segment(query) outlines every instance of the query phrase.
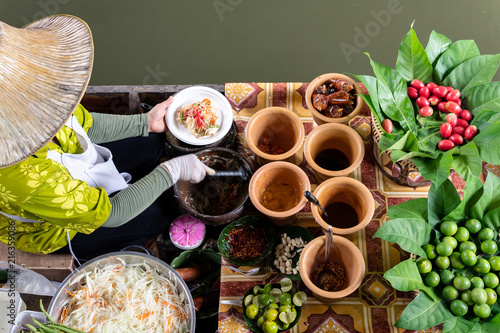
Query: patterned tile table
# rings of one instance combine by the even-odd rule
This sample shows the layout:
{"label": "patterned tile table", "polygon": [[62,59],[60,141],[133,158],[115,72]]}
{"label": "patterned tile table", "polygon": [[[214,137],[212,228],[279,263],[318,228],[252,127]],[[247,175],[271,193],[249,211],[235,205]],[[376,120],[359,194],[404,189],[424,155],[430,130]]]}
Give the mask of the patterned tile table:
{"label": "patterned tile table", "polygon": [[[362,163],[351,176],[362,182],[370,189],[376,204],[373,219],[365,229],[348,237],[352,241],[358,246],[365,258],[366,274],[359,288],[348,297],[331,304],[325,304],[315,300],[307,289],[309,296],[302,308],[302,314],[298,324],[290,332],[372,332],[377,333],[406,332],[393,326],[414,295],[397,291],[383,278],[383,273],[409,256],[396,245],[372,237],[378,228],[388,220],[387,209],[388,205],[395,205],[413,198],[426,197],[429,187],[412,188],[398,185],[386,178],[375,165],[371,152],[372,145],[370,119],[370,110],[365,106],[357,117],[350,121],[349,125],[359,133],[365,142],[366,154]],[[298,115],[304,123],[306,135],[316,126],[306,105],[304,99],[307,83],[228,83],[225,87],[225,92],[233,108],[239,137],[238,151],[258,167],[255,157],[245,143],[244,132],[246,124],[254,113],[266,107],[273,106],[285,107]],[[228,263],[224,261],[221,270],[221,282],[220,301],[239,300],[248,289],[257,284],[276,282],[282,279],[280,275],[261,264],[261,269],[258,275],[246,276],[227,268]],[[219,333],[251,332],[243,319],[241,306],[219,304]],[[316,236],[322,232],[314,220],[308,203],[300,213],[297,224],[307,228]],[[313,173],[304,158],[302,148],[296,155],[296,163],[308,174],[314,189],[316,186]],[[452,175],[451,178],[458,190],[463,190],[464,182],[456,175]],[[497,166],[484,165],[484,168],[500,174]],[[425,332],[440,332],[440,328],[431,328]],[[239,267],[245,271],[253,267]],[[384,166],[391,161],[383,161]],[[305,290],[303,283],[300,290]]]}

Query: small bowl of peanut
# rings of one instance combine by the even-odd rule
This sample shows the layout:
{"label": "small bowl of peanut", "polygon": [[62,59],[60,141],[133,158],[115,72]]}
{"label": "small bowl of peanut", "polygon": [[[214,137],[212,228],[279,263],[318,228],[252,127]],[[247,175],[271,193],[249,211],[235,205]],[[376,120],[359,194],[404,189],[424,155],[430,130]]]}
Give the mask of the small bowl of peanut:
{"label": "small bowl of peanut", "polygon": [[297,281],[301,279],[299,272],[299,266],[298,264],[301,252],[308,243],[314,239],[313,235],[305,228],[298,226],[291,226],[281,229],[279,232],[274,250],[274,257],[273,264],[277,272],[283,276]]}

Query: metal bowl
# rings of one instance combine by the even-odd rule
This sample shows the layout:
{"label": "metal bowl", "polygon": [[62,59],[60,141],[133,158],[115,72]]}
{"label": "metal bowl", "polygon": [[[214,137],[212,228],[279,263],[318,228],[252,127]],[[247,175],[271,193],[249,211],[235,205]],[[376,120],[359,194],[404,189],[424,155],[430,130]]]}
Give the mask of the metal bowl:
{"label": "metal bowl", "polygon": [[179,293],[185,293],[185,298],[184,302],[188,305],[188,315],[186,319],[190,322],[190,332],[194,333],[196,316],[193,299],[187,286],[180,276],[174,269],[164,262],[154,257],[149,255],[131,251],[124,251],[122,252],[114,252],[97,257],[89,261],[75,270],[69,275],[65,279],[61,284],[57,290],[51,301],[47,311],[54,320],[58,321],[63,308],[69,297],[68,293],[65,290],[72,292],[77,289],[77,283],[70,285],[71,281],[82,274],[91,271],[96,267],[104,266],[108,265],[122,263],[117,259],[119,258],[127,264],[135,264],[145,262],[167,278],[176,282],[175,285]]}

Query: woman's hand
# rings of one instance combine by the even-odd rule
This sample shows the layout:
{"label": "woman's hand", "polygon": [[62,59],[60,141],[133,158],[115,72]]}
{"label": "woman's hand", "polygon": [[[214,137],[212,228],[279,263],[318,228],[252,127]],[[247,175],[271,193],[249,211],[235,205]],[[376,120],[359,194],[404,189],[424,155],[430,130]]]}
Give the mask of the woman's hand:
{"label": "woman's hand", "polygon": [[165,116],[169,106],[173,103],[173,98],[171,95],[168,99],[163,102],[156,105],[147,113],[148,123],[149,132],[153,132],[158,133],[165,132],[166,128]]}

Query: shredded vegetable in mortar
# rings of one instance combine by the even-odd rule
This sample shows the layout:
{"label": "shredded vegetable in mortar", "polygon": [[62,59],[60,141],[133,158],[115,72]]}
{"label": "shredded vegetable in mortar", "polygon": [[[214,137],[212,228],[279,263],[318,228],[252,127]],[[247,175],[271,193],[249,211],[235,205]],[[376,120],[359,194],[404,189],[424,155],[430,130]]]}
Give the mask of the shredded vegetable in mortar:
{"label": "shredded vegetable in mortar", "polygon": [[127,264],[123,263],[98,268],[77,277],[71,284],[78,283],[76,290],[72,292],[67,291],[70,297],[63,309],[60,318],[60,323],[87,332],[103,333],[112,332],[189,332],[190,328],[188,306],[183,293],[179,293],[175,285],[176,281],[171,281],[146,263],[134,264]]}

